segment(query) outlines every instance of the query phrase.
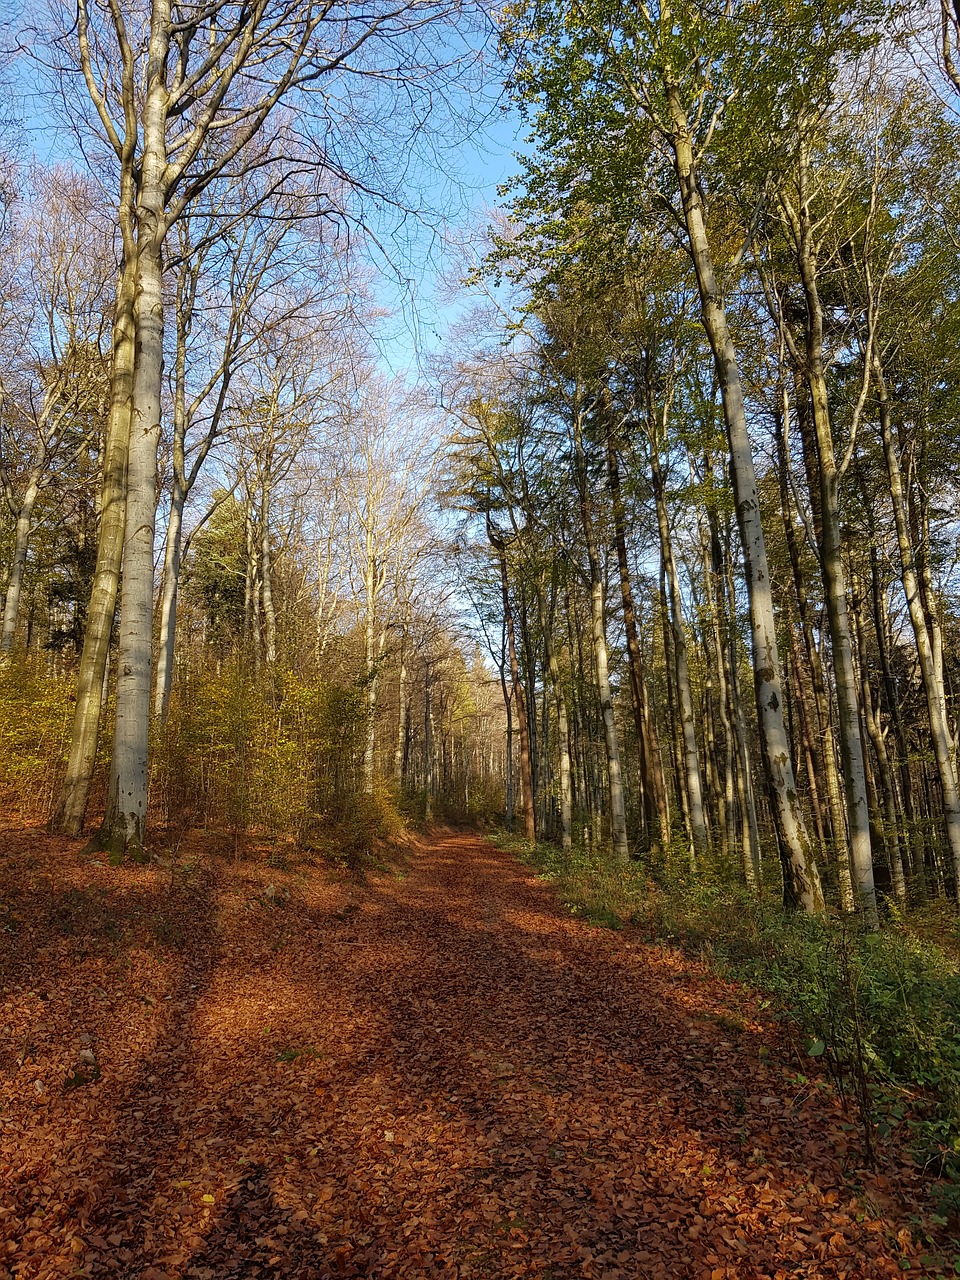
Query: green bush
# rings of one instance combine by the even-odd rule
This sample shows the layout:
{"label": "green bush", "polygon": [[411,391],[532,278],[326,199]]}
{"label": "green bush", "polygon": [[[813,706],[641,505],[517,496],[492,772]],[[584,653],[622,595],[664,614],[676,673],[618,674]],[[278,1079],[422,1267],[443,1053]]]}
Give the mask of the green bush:
{"label": "green bush", "polygon": [[198,673],[184,680],[171,704],[169,719],[157,741],[154,753],[153,798],[171,825],[222,825],[237,831],[257,830],[270,835],[301,839],[309,828],[343,803],[343,797],[354,792],[362,707],[356,691],[303,682],[283,670],[255,680],[235,661],[213,673]]}
{"label": "green bush", "polygon": [[48,816],[61,782],[69,744],[74,705],[75,680],[72,676],[52,675],[48,673],[48,658],[32,655],[12,657],[0,670],[0,804],[14,809],[23,822],[43,822]]}

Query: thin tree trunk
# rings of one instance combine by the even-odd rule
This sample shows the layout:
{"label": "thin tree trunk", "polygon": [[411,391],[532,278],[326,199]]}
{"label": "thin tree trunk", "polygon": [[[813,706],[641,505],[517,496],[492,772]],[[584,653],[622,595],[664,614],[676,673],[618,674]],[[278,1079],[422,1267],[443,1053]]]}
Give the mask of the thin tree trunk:
{"label": "thin tree trunk", "polygon": [[948,719],[942,662],[942,650],[931,636],[921,594],[921,588],[913,542],[910,531],[900,461],[893,433],[887,388],[879,360],[874,357],[873,372],[884,453],[895,522],[901,567],[901,577],[916,645],[927,707],[935,760],[943,798],[943,816],[955,877],[955,892],[960,896],[960,790],[953,753],[953,742]]}
{"label": "thin tree trunk", "polygon": [[751,762],[744,716],[744,700],[741,690],[738,647],[739,631],[736,622],[736,597],[732,559],[728,554],[725,565],[724,582],[726,590],[726,630],[730,702],[729,713],[736,741],[737,787],[745,881],[752,888],[759,892],[761,888],[761,849]]}
{"label": "thin tree trunk", "polygon": [[405,783],[404,768],[406,752],[405,750],[409,715],[409,699],[407,693],[406,636],[401,632],[398,660],[398,715],[397,740],[394,758],[394,776],[397,787],[402,789]]}
{"label": "thin tree trunk", "polygon": [[858,650],[864,724],[874,750],[882,800],[885,825],[883,842],[887,855],[893,893],[901,904],[906,903],[906,885],[900,843],[900,835],[893,772],[886,747],[885,737],[876,708],[868,672],[864,619],[864,605],[862,595],[856,588],[853,603],[853,617]]}
{"label": "thin tree trunk", "polygon": [[512,606],[510,600],[505,543],[502,537],[495,533],[488,518],[487,527],[488,537],[498,556],[513,695],[515,700],[520,744],[520,778],[522,793],[523,821],[525,838],[532,843],[536,840],[536,830],[528,719],[517,653]]}
{"label": "thin tree trunk", "polygon": [[154,695],[154,714],[160,724],[166,723],[173,676],[177,610],[182,553],[182,537],[183,515],[186,495],[175,476],[171,492],[171,502],[167,532],[160,608],[158,653]]}
{"label": "thin tree trunk", "polygon": [[614,859],[626,863],[629,858],[625,808],[617,729],[609,680],[602,571],[596,540],[582,434],[582,425],[579,407],[575,405],[573,412],[573,434],[581,512],[590,576],[591,628],[594,663],[606,751],[610,809],[611,841]]}
{"label": "thin tree trunk", "polygon": [[544,633],[546,664],[557,708],[558,728],[558,742],[560,773],[560,811],[561,845],[564,852],[569,852],[572,847],[572,801],[570,735],[566,699],[553,641],[553,628],[555,616],[556,594],[554,590]]}
{"label": "thin tree trunk", "polygon": [[865,922],[870,929],[879,928],[869,821],[870,815],[859,719],[859,706],[842,553],[839,505],[839,474],[836,462],[823,360],[823,313],[820,298],[807,192],[807,161],[803,144],[799,165],[799,208],[797,212],[797,241],[798,263],[807,310],[805,362],[804,371],[811,398],[814,427],[816,434],[821,526],[820,558],[826,610],[830,633],[853,876]]}
{"label": "thin tree trunk", "polygon": [[750,610],[754,679],[765,770],[782,859],[786,896],[810,913],[823,913],[824,901],[816,863],[799,804],[784,720],[783,696],[775,620],[757,487],[736,352],[717,284],[696,174],[689,126],[676,84],[666,83],[673,129],[671,136],[687,232],[700,294],[702,319],[714,357],[730,450],[732,480],[743,549]]}
{"label": "thin tree trunk", "polygon": [[692,869],[702,863],[709,850],[709,837],[704,809],[703,790],[696,736],[692,691],[690,683],[681,599],[666,501],[665,485],[655,441],[651,438],[649,455],[661,552],[661,560],[666,588],[666,601],[671,632],[673,667],[679,717],[682,771],[681,780],[685,801],[685,811],[689,815]]}
{"label": "thin tree trunk", "polygon": [[14,534],[14,549],[9,571],[3,611],[2,629],[0,633],[0,654],[5,655],[9,653],[14,639],[19,613],[21,591],[26,565],[29,540],[33,525],[33,512],[40,489],[40,474],[35,469],[30,476],[17,515]]}
{"label": "thin tree trunk", "polygon": [[[780,397],[781,411],[774,415],[774,431],[777,446],[781,500],[785,514],[784,526],[798,612],[815,705],[822,767],[827,791],[833,859],[837,868],[840,897],[844,910],[854,911],[855,901],[847,847],[847,828],[832,720],[821,653],[813,632],[799,546],[795,526],[796,510],[788,478],[788,463],[784,430],[788,415],[787,391],[783,386]],[[798,398],[797,414],[802,440],[807,441],[809,408]],[[820,528],[819,495],[816,502],[815,525]],[[806,452],[812,455],[814,450],[807,447]]]}
{"label": "thin tree trunk", "polygon": [[265,465],[261,485],[260,515],[259,520],[260,544],[259,548],[261,589],[264,623],[264,655],[268,670],[274,667],[277,658],[276,625],[276,613],[273,596],[273,572],[270,523],[272,488],[269,459]]}
{"label": "thin tree trunk", "polygon": [[434,779],[433,742],[434,730],[432,700],[432,675],[431,664],[428,659],[425,664],[424,695],[424,759],[425,781],[425,821],[432,822],[434,799]]}
{"label": "thin tree trunk", "polygon": [[[716,509],[711,502],[707,515],[707,529],[709,536],[703,550],[704,575],[711,639],[711,646],[717,682],[717,707],[723,732],[723,811],[724,851],[726,857],[732,857],[736,841],[734,826],[735,787],[735,753],[733,729],[729,712],[730,700],[727,673],[727,649],[725,638],[728,629],[724,604],[723,571],[723,555]],[[708,457],[705,464],[712,472],[713,466],[712,459]]]}
{"label": "thin tree trunk", "polygon": [[660,748],[654,721],[650,714],[646,686],[645,665],[639,639],[626,544],[626,517],[621,487],[618,456],[612,433],[607,431],[607,459],[614,520],[614,537],[617,555],[623,616],[627,645],[628,669],[642,784],[641,791],[645,822],[652,852],[667,849],[671,838],[669,811]]}

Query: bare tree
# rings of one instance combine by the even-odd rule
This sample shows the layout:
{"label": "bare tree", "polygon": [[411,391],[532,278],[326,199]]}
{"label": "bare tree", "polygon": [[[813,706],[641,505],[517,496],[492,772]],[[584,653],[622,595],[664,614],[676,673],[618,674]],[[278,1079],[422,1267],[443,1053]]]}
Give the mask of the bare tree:
{"label": "bare tree", "polygon": [[[384,99],[384,86],[398,85],[416,103],[410,127],[419,134],[448,51],[430,36],[458,6],[432,0],[385,0],[362,12],[310,0],[216,0],[205,6],[157,0],[132,11],[115,0],[80,0],[58,43],[62,68],[77,67],[95,112],[96,130],[112,154],[119,187],[118,218],[124,233],[124,276],[116,318],[113,441],[119,446],[127,428],[120,650],[116,718],[107,811],[98,841],[117,856],[141,854],[146,816],[157,466],[161,418],[164,339],[164,257],[169,230],[213,182],[277,160],[282,175],[309,138],[318,201],[330,208],[329,184],[380,197],[396,196],[397,178],[388,179],[375,159],[372,132],[392,120]],[[263,126],[285,99],[298,105],[269,149],[258,146]],[[80,767],[71,770],[72,813],[82,806],[88,780]],[[117,565],[116,544],[101,538],[104,567]],[[74,741],[85,732],[78,722]]]}
{"label": "bare tree", "polygon": [[79,455],[97,447],[106,407],[107,371],[103,349],[106,303],[112,260],[108,229],[97,221],[97,202],[91,183],[66,169],[35,173],[33,200],[19,202],[11,240],[4,255],[0,312],[0,482],[14,526],[13,551],[7,575],[0,644],[0,654],[7,654],[13,644],[36,505],[42,493]]}

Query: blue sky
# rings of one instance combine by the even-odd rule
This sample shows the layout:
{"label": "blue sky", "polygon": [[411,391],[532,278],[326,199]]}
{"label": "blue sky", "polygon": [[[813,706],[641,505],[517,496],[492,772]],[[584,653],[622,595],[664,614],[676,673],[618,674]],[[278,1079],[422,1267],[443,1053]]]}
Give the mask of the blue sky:
{"label": "blue sky", "polygon": [[[372,254],[376,300],[391,314],[383,323],[379,343],[386,369],[415,378],[419,360],[441,347],[447,326],[461,313],[467,302],[451,300],[450,283],[458,274],[455,254],[444,245],[446,235],[455,242],[486,226],[486,213],[497,201],[497,189],[517,168],[514,154],[521,147],[522,131],[516,114],[494,104],[500,87],[492,75],[481,94],[486,117],[469,138],[456,139],[455,130],[439,142],[444,150],[431,173],[430,163],[419,162],[418,173],[423,201],[435,211],[422,226],[410,220],[401,227],[391,227],[389,217],[374,225],[393,261],[392,268]],[[77,143],[56,102],[30,89],[28,63],[15,82],[18,110],[26,130],[28,148],[40,163],[65,162],[84,167]],[[437,210],[447,225],[437,225]]]}

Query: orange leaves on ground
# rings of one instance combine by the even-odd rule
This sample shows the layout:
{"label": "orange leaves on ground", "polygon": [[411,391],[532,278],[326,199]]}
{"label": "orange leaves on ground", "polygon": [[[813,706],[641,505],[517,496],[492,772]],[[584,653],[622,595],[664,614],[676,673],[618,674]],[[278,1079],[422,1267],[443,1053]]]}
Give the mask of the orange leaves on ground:
{"label": "orange leaves on ground", "polygon": [[[482,1277],[601,1280],[875,1277],[922,1273],[908,1222],[918,1211],[918,1175],[898,1151],[876,1179],[855,1169],[841,1112],[825,1094],[799,1097],[786,1072],[775,1028],[764,1025],[746,992],[668,954],[566,917],[529,873],[475,838],[444,833],[418,852],[408,877],[335,882],[312,868],[283,872],[251,858],[237,862],[195,836],[178,863],[117,871],[80,857],[79,844],[7,831],[0,879],[12,926],[0,938],[3,991],[0,1134],[0,1280],[79,1275],[168,1280],[293,1276],[307,1280],[478,1280]],[[876,1186],[876,1198],[856,1201],[849,1187],[854,1175]]]}

